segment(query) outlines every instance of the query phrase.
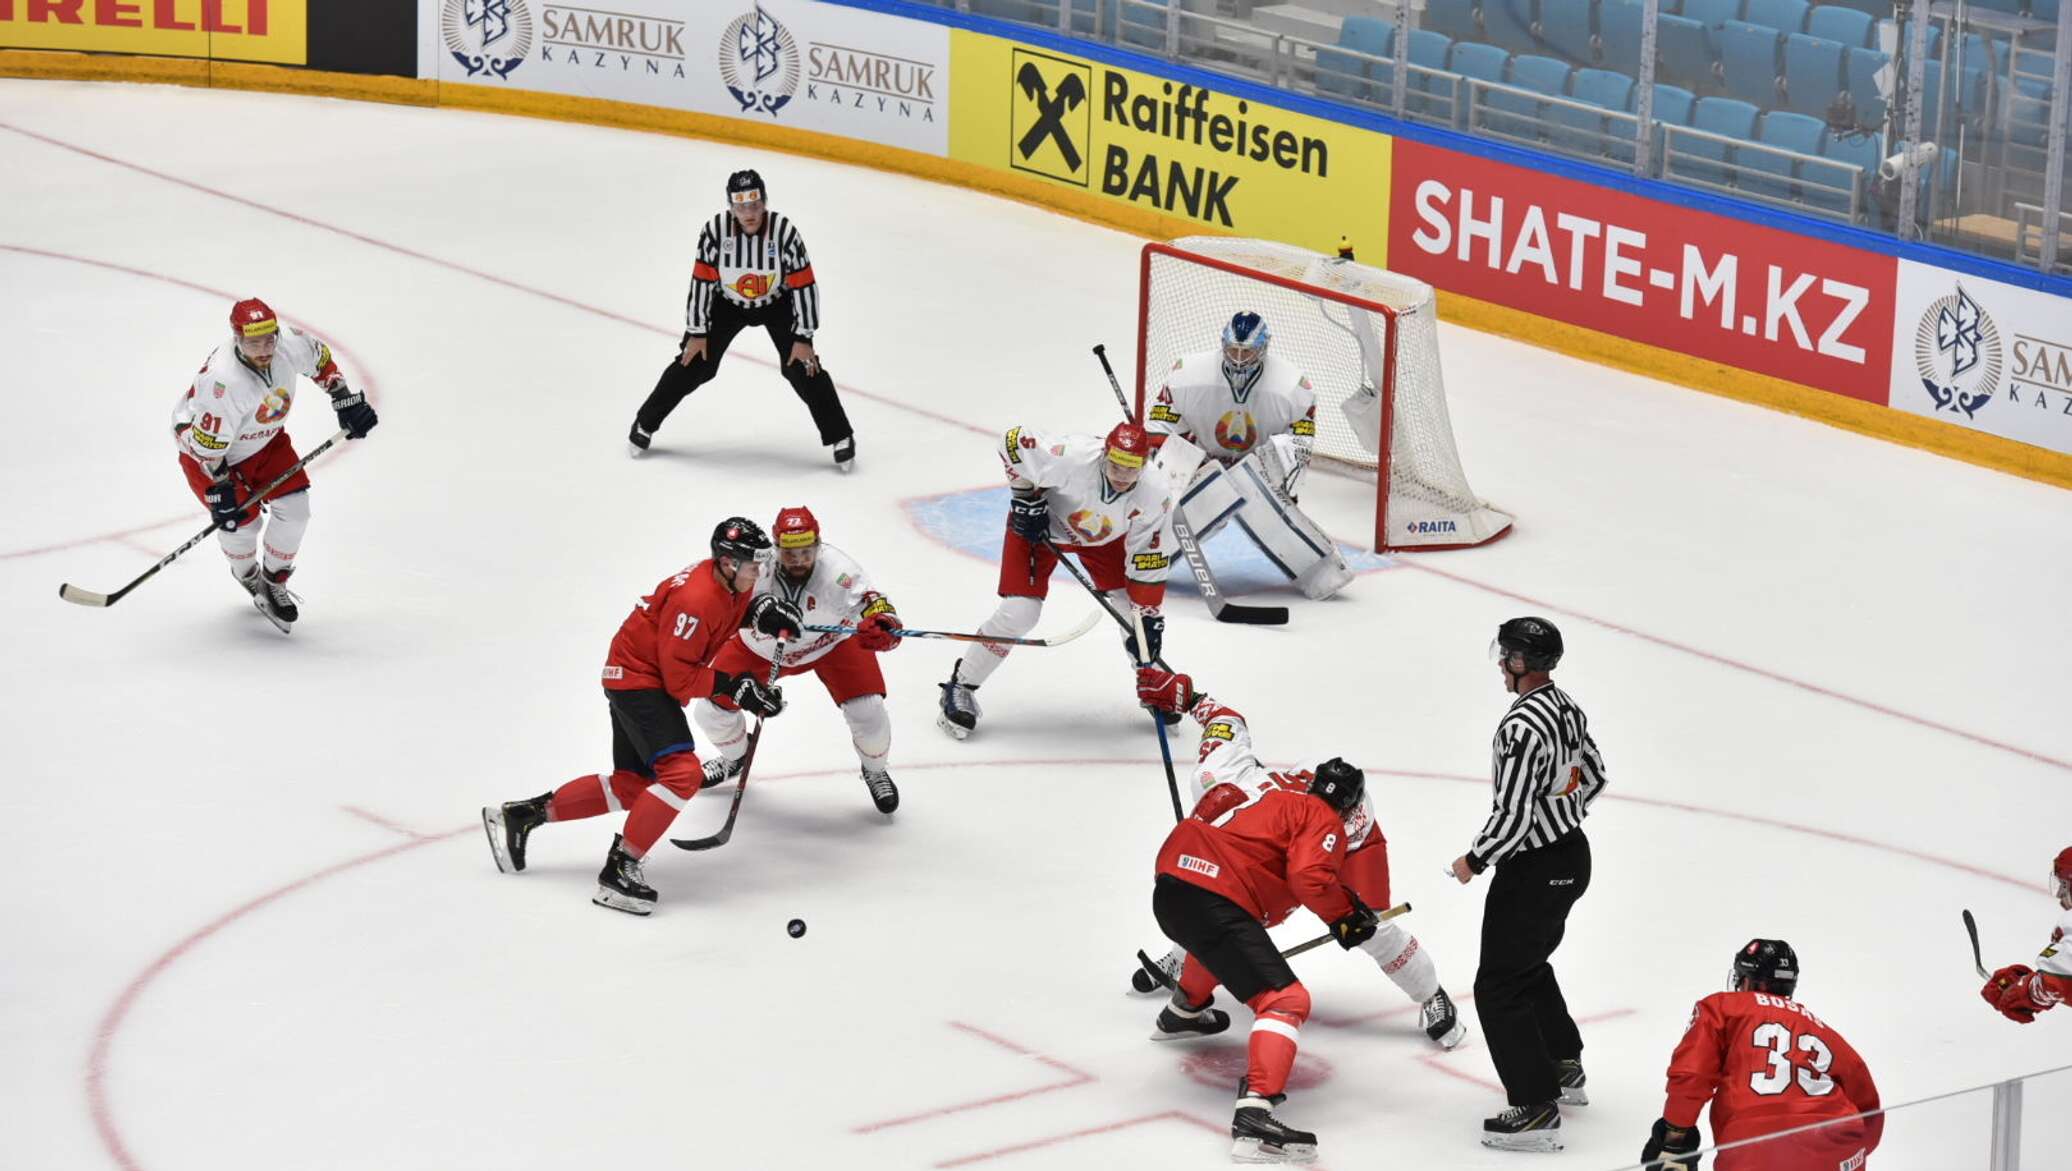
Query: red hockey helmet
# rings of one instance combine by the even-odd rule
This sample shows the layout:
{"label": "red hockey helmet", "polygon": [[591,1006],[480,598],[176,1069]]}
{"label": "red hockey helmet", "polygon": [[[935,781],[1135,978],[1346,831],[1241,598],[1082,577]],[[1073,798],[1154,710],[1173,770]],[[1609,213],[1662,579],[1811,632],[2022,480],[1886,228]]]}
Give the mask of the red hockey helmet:
{"label": "red hockey helmet", "polygon": [[2052,894],[2063,904],[2072,910],[2072,847],[2067,847],[2056,855],[2053,864],[2051,882]]}
{"label": "red hockey helmet", "polygon": [[818,521],[809,509],[801,506],[782,509],[777,516],[774,527],[775,542],[779,549],[792,549],[809,547],[820,542]]}
{"label": "red hockey helmet", "polygon": [[279,327],[278,317],[266,303],[257,298],[247,298],[236,303],[231,310],[230,323],[234,334],[241,339],[261,337],[278,333]]}
{"label": "red hockey helmet", "polygon": [[1126,421],[1116,425],[1107,435],[1105,454],[1111,477],[1121,482],[1133,482],[1141,473],[1151,451],[1150,439],[1145,429],[1133,422]]}

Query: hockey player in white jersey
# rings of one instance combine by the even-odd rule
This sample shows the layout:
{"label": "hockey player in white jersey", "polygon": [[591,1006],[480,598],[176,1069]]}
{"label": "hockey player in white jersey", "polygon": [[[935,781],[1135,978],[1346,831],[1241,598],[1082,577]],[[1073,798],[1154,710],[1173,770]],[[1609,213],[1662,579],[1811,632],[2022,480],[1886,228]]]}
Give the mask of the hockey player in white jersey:
{"label": "hockey player in white jersey", "polygon": [[1315,394],[1306,376],[1293,362],[1270,352],[1271,329],[1259,314],[1242,310],[1224,327],[1220,348],[1180,358],[1167,374],[1148,411],[1147,424],[1162,467],[1180,494],[1179,509],[1197,540],[1204,540],[1228,523],[1238,524],[1276,567],[1313,599],[1327,598],[1341,590],[1354,576],[1334,542],[1296,507],[1316,439]]}
{"label": "hockey player in white jersey", "polygon": [[[808,624],[855,626],[855,635],[807,632],[784,648],[781,675],[816,673],[848,724],[865,783],[877,810],[888,815],[896,810],[900,797],[887,766],[892,731],[884,702],[887,689],[876,656],[899,645],[901,622],[890,601],[874,588],[859,564],[846,552],[821,540],[820,524],[809,509],[798,507],[781,510],[773,529],[778,571],[764,574],[755,585],[755,595],[770,595],[795,607]],[[718,755],[705,765],[705,786],[717,785],[737,774],[748,745],[744,719],[739,707],[723,695],[699,700],[693,716]],[[765,678],[777,645],[772,637],[746,626],[720,650],[711,667],[729,675]]]}
{"label": "hockey player in white jersey", "polygon": [[283,324],[265,302],[254,298],[238,301],[230,311],[231,339],[214,350],[175,405],[171,420],[180,463],[190,487],[220,525],[216,537],[233,573],[260,613],[285,633],[299,617],[299,608],[286,585],[310,519],[307,472],[297,471],[261,502],[251,496],[300,461],[284,428],[298,391],[297,375],[309,379],[328,393],[340,426],[352,440],[364,437],[378,422],[375,410],[346,383],[324,341]]}
{"label": "hockey player in white jersey", "polygon": [[2067,847],[2054,857],[2050,875],[2050,890],[2062,912],[2047,944],[2040,950],[2035,967],[2019,963],[2002,967],[1991,976],[1980,992],[1984,999],[2004,1015],[2019,1023],[2032,1023],[2037,1015],[2072,998],[2072,847]]}
{"label": "hockey player in white jersey", "polygon": [[[1152,666],[1139,670],[1139,695],[1154,710],[1187,711],[1202,728],[1197,763],[1187,771],[1192,809],[1210,789],[1224,783],[1254,795],[1268,788],[1307,790],[1315,776],[1310,770],[1279,772],[1270,770],[1258,757],[1243,716],[1195,691],[1192,678]],[[1393,920],[1382,920],[1371,936],[1357,945],[1403,993],[1420,1006],[1420,1026],[1434,1044],[1449,1050],[1459,1045],[1467,1032],[1450,997],[1440,984],[1433,958],[1416,937]],[[1362,793],[1359,802],[1343,815],[1345,855],[1338,878],[1371,908],[1392,906],[1387,843],[1371,808],[1371,794]],[[1191,1005],[1204,1004],[1215,979],[1176,946],[1155,964],[1165,978],[1156,981],[1147,969],[1132,973],[1132,987],[1140,993],[1154,993],[1162,982],[1176,989],[1174,1008],[1162,1012],[1152,1039],[1163,1040],[1222,1031],[1213,1009],[1204,1021],[1184,1011]]]}
{"label": "hockey player in white jersey", "polygon": [[[1173,490],[1164,475],[1148,462],[1151,441],[1143,428],[1125,421],[1105,436],[1045,433],[1023,425],[1007,430],[1000,454],[1012,493],[998,578],[999,607],[977,630],[982,635],[1009,638],[1025,637],[1037,624],[1060,554],[1074,554],[1094,585],[1121,614],[1141,614],[1147,644],[1144,661],[1161,655],[1164,619],[1160,611],[1175,541],[1171,525]],[[1011,647],[987,641],[959,660],[942,689],[939,726],[959,741],[971,734],[981,714],[974,692],[1003,662]],[[1138,653],[1133,635],[1126,644],[1133,660]]]}

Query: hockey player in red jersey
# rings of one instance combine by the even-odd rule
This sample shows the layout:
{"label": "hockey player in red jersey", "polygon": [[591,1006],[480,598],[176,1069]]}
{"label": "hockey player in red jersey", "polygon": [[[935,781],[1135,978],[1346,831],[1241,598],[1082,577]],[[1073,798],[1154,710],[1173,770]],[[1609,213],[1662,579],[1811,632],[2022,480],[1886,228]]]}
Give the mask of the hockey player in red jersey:
{"label": "hockey player in red jersey", "polygon": [[2019,1023],[2032,1023],[2036,1015],[2072,997],[2072,945],[2067,945],[2067,937],[2072,935],[2072,847],[2065,848],[2055,856],[2050,877],[2050,889],[2063,911],[2047,945],[2040,951],[2035,968],[2016,963],[1997,970],[1981,990],[1982,997],[2002,1014]]}
{"label": "hockey player in red jersey", "polygon": [[803,622],[795,608],[778,598],[754,595],[754,587],[772,546],[769,537],[755,522],[736,516],[720,523],[711,537],[711,557],[665,579],[635,605],[611,643],[602,679],[612,721],[612,771],[581,776],[533,799],[483,808],[483,822],[496,864],[506,874],[525,870],[528,835],[542,824],[626,811],[623,833],[615,836],[592,902],[637,915],[651,914],[658,895],[645,883],[641,861],[702,784],[702,769],[683,708],[695,699],[723,695],[742,708],[768,718],[783,710],[781,690],[751,673],[730,674],[714,669],[712,659],[744,624],[781,641],[796,638]]}
{"label": "hockey player in red jersey", "polygon": [[1735,955],[1728,990],[1700,999],[1668,1069],[1666,1105],[1640,1156],[1652,1171],[1697,1171],[1697,1116],[1709,1100],[1713,1145],[1733,1144],[1810,1126],[1818,1128],[1717,1152],[1717,1171],[1863,1171],[1882,1134],[1879,1093],[1863,1060],[1841,1034],[1792,998],[1799,972],[1795,953],[1785,941],[1755,939]]}
{"label": "hockey player in red jersey", "polygon": [[[782,677],[809,672],[817,675],[849,726],[864,781],[878,811],[890,815],[899,805],[899,793],[887,767],[892,731],[884,700],[887,689],[877,656],[898,646],[901,623],[890,600],[876,590],[860,565],[842,549],[822,541],[819,523],[810,510],[799,507],[780,510],[775,522],[776,568],[758,581],[754,594],[781,599],[820,625],[854,626],[855,635],[811,632],[783,649]],[[734,776],[747,749],[747,733],[740,707],[729,696],[717,695],[698,703],[693,716],[717,754],[705,764],[707,786]],[[773,638],[753,630],[743,630],[720,650],[712,667],[728,674],[767,677],[775,647]]]}
{"label": "hockey player in red jersey", "polygon": [[[1152,909],[1162,931],[1188,954],[1173,1001],[1160,1015],[1155,1036],[1206,1035],[1228,1028],[1228,1016],[1208,1007],[1219,983],[1255,1012],[1248,1044],[1248,1071],[1239,1084],[1232,1127],[1233,1159],[1243,1162],[1309,1162],[1317,1157],[1316,1135],[1286,1126],[1274,1116],[1296,1056],[1300,1028],[1310,1012],[1310,997],[1267,934],[1266,927],[1303,905],[1327,923],[1342,948],[1354,949],[1375,935],[1379,920],[1343,882],[1345,817],[1362,803],[1365,776],[1338,757],[1319,765],[1312,778],[1270,773],[1250,753],[1249,733],[1241,713],[1195,690],[1189,676],[1146,667],[1139,674],[1139,696],[1146,704],[1163,711],[1189,710],[1202,729],[1203,763],[1217,773],[1191,814],[1169,833],[1158,854]],[[1234,749],[1225,760],[1220,744]]]}

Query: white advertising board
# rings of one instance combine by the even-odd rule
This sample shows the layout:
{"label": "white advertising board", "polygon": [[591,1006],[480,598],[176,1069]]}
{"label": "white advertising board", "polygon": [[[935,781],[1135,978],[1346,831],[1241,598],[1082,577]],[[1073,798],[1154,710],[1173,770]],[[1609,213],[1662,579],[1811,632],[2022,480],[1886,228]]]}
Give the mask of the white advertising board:
{"label": "white advertising board", "polygon": [[1903,259],[1898,267],[1893,334],[1891,407],[2066,454],[2072,454],[2072,300]]}

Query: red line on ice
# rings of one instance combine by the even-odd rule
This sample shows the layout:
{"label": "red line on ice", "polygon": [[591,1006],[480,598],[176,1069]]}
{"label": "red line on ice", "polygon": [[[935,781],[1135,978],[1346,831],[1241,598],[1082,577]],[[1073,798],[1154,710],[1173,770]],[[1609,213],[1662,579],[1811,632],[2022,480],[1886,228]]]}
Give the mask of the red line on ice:
{"label": "red line on ice", "polygon": [[1122,1120],[1107,1124],[1040,1138],[935,1163],[935,1168],[949,1168],[963,1166],[1030,1150],[1052,1146],[1077,1139],[1114,1132],[1149,1123],[1169,1120],[1181,1122],[1220,1134],[1225,1132],[1225,1127],[1180,1111],[1164,1111],[1158,1113]]}
{"label": "red line on ice", "polygon": [[1033,1051],[972,1025],[951,1021],[951,1027],[972,1034],[1018,1055],[1032,1058],[1040,1063],[1071,1075],[1066,1080],[1027,1089],[954,1104],[896,1118],[854,1126],[851,1133],[865,1134],[949,1115],[1006,1103],[1089,1083],[1096,1080],[1095,1076],[1054,1058]]}

